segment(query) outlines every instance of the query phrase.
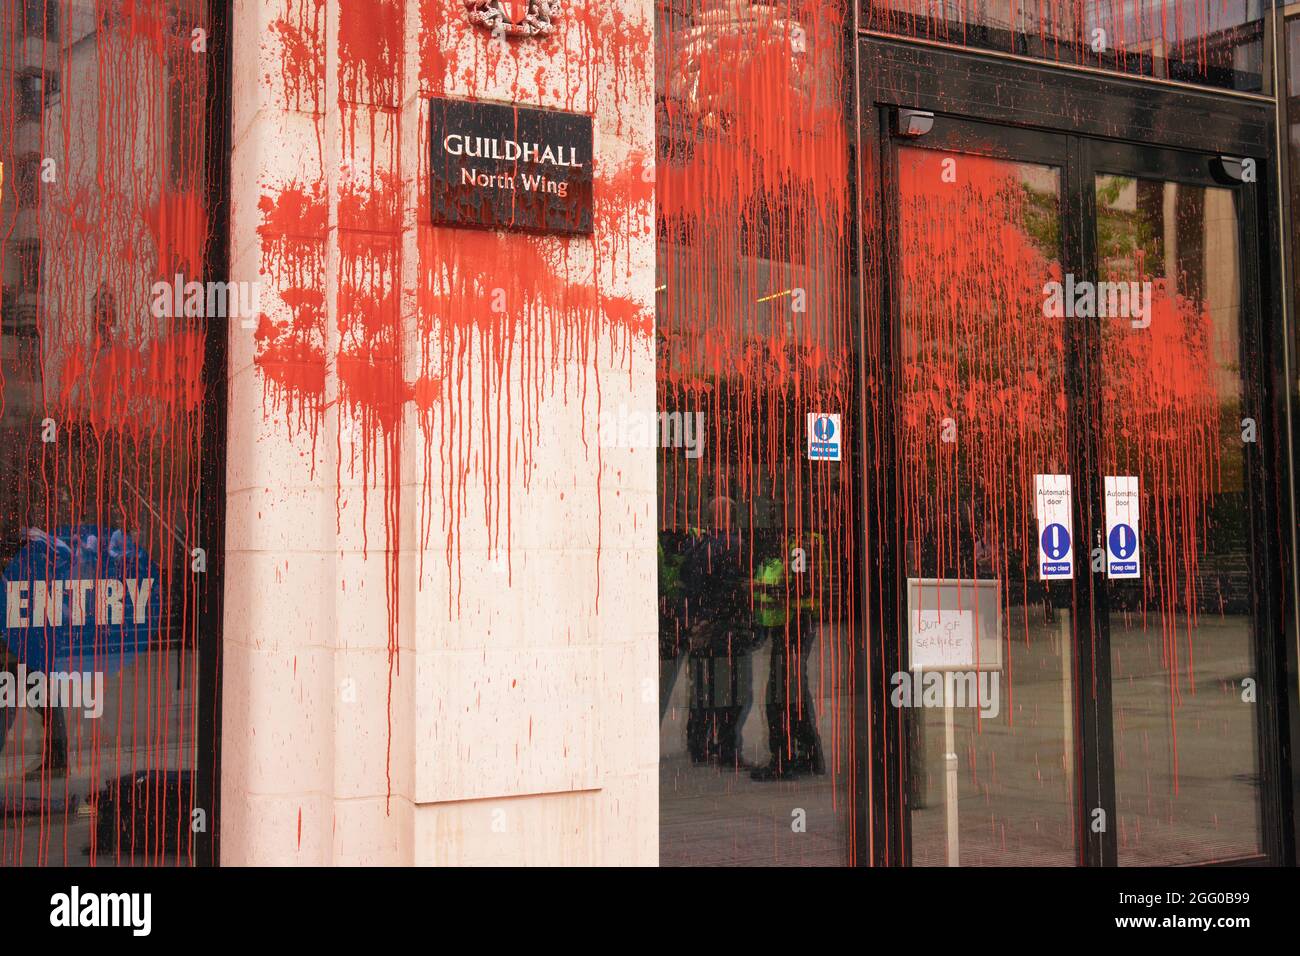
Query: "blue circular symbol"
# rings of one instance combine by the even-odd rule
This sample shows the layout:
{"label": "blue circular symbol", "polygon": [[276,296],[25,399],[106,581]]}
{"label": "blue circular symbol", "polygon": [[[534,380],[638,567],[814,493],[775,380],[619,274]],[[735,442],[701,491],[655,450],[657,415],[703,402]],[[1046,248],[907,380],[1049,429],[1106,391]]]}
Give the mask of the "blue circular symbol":
{"label": "blue circular symbol", "polygon": [[1041,542],[1043,550],[1051,560],[1059,560],[1067,554],[1070,548],[1070,536],[1068,530],[1062,525],[1058,523],[1052,523],[1045,528],[1042,534]]}
{"label": "blue circular symbol", "polygon": [[823,416],[816,419],[814,425],[814,434],[819,441],[828,441],[835,435],[835,426],[832,420],[828,416]]}
{"label": "blue circular symbol", "polygon": [[1109,545],[1111,553],[1118,559],[1127,559],[1135,552],[1137,545],[1136,535],[1131,527],[1122,523],[1114,526],[1109,535]]}
{"label": "blue circular symbol", "polygon": [[145,551],[124,531],[88,525],[63,526],[50,533],[30,527],[25,533],[26,542],[4,571],[0,581],[0,639],[28,669],[47,673],[62,670],[115,672],[159,634],[164,595],[158,570]]}

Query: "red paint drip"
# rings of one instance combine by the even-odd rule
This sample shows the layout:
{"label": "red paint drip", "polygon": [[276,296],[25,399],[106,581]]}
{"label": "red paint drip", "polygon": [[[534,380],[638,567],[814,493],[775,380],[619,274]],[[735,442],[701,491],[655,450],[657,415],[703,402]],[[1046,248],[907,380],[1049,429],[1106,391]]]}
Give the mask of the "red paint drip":
{"label": "red paint drip", "polygon": [[[574,400],[583,415],[599,408],[596,344],[606,338],[629,368],[634,343],[647,339],[653,323],[645,307],[613,289],[632,272],[631,239],[650,237],[653,181],[642,153],[616,168],[595,171],[595,240],[437,230],[428,224],[426,128],[421,124],[418,167],[404,168],[400,124],[406,8],[404,0],[340,7],[338,93],[343,135],[343,173],[334,196],[324,183],[283,183],[262,198],[262,268],[282,306],[268,310],[257,330],[256,365],[263,376],[267,411],[312,437],[312,461],[324,409],[338,404],[338,481],[360,478],[362,528],[366,530],[372,489],[382,498],[384,542],[363,542],[384,552],[388,608],[390,732],[392,679],[399,664],[401,476],[404,453],[441,464],[442,486],[422,488],[417,525],[421,550],[438,533],[446,552],[449,617],[459,611],[461,526],[476,491],[492,555],[509,562],[515,482],[527,490],[543,405],[553,399]],[[541,62],[523,86],[515,68],[514,99],[595,113],[621,131],[624,104],[648,108],[650,89],[641,57],[650,46],[651,25],[607,8],[567,11],[547,49],[582,50]],[[419,93],[474,97],[483,74],[491,84],[523,54],[466,29],[460,0],[419,0]],[[287,0],[266,50],[280,64],[263,78],[290,108],[323,113],[321,5]],[[418,224],[415,293],[402,288],[403,225],[413,217]],[[330,204],[337,208],[337,271],[327,276]],[[404,449],[402,424],[409,413],[419,427],[419,447]],[[586,463],[600,483],[599,451]],[[340,528],[347,503],[340,491],[337,503]],[[338,296],[329,304],[324,291],[332,281]],[[418,208],[406,208],[413,180]],[[581,264],[590,248],[596,269]]]}

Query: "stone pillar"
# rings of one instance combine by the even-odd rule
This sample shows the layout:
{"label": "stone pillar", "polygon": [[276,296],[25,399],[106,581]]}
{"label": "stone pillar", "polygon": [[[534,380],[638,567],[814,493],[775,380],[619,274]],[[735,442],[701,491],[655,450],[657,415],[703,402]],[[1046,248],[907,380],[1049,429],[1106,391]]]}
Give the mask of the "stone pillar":
{"label": "stone pillar", "polygon": [[[602,448],[600,420],[654,413],[653,14],[649,0],[564,2],[552,36],[495,40],[469,22],[462,0],[235,0],[232,280],[260,282],[262,317],[231,325],[221,808],[222,861],[226,864],[654,864],[658,842],[655,454],[653,447]],[[434,228],[427,208],[429,96],[484,100],[591,113],[596,127],[596,234],[577,238]]]}

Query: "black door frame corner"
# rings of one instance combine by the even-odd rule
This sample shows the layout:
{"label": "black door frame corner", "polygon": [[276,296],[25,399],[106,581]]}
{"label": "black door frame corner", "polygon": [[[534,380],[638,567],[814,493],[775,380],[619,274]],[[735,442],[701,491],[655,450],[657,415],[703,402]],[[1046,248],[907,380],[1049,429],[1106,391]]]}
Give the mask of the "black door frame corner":
{"label": "black door frame corner", "polygon": [[[877,466],[862,469],[862,672],[867,728],[858,744],[859,792],[869,796],[864,829],[870,838],[857,861],[877,865],[910,864],[906,722],[886,701],[890,675],[900,667],[903,590],[898,561],[901,531],[897,508],[896,437],[893,419],[873,403],[896,407],[898,387],[895,365],[897,318],[891,263],[897,263],[897,207],[884,192],[896,179],[892,145],[899,110],[909,109],[997,125],[1013,136],[1048,133],[1070,137],[1071,178],[1091,169],[1091,142],[1254,158],[1259,172],[1255,186],[1242,189],[1242,226],[1255,232],[1241,237],[1245,268],[1255,270],[1259,291],[1258,308],[1246,319],[1247,355],[1255,360],[1247,406],[1257,409],[1259,434],[1269,437],[1256,448],[1265,487],[1260,488],[1253,532],[1265,544],[1266,566],[1256,578],[1257,663],[1259,680],[1264,862],[1296,864],[1295,808],[1300,804],[1300,769],[1291,752],[1300,730],[1300,688],[1290,594],[1296,571],[1286,534],[1288,510],[1282,496],[1297,482],[1282,427],[1287,384],[1281,368],[1287,333],[1279,295],[1281,228],[1270,186],[1277,171],[1276,104],[1270,99],[1095,74],[865,34],[857,36],[853,59],[857,208],[856,243],[861,372],[860,407],[863,459]],[[1113,865],[1116,861],[1114,827],[1109,834],[1081,841],[1080,864]],[[1076,495],[1077,510],[1096,496]],[[1069,188],[1068,196],[1086,195],[1089,190]]]}

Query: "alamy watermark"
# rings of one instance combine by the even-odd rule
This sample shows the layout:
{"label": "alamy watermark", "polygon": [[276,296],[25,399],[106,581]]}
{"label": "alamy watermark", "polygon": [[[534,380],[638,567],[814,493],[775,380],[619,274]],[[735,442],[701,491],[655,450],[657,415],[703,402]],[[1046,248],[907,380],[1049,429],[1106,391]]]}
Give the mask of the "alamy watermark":
{"label": "alamy watermark", "polygon": [[62,928],[92,927],[103,928],[128,928],[136,937],[149,936],[151,931],[151,892],[111,892],[81,891],[78,885],[72,885],[68,892],[54,893],[50,899],[51,910],[49,919],[51,927]]}
{"label": "alamy watermark", "polygon": [[98,719],[104,712],[104,673],[100,671],[72,672],[53,671],[49,673],[29,670],[20,663],[13,671],[0,671],[0,708],[67,709],[80,709],[87,719]]}
{"label": "alamy watermark", "polygon": [[177,274],[171,282],[161,281],[154,283],[151,290],[152,299],[151,312],[157,318],[191,317],[196,318],[241,318],[243,327],[252,328],[260,309],[261,282],[185,281],[183,275]]}
{"label": "alamy watermark", "polygon": [[1064,282],[1053,280],[1043,286],[1043,315],[1049,318],[1116,318],[1129,319],[1133,328],[1147,328],[1151,322],[1153,282],[1094,282],[1087,280],[1076,280],[1074,274],[1066,273]]}
{"label": "alamy watermark", "polygon": [[[943,708],[946,704],[960,708],[978,708],[983,718],[995,718],[1000,711],[1000,672],[995,670],[927,671],[896,671],[891,678],[892,691],[890,701],[895,708]],[[951,697],[945,701],[945,683],[951,690]]]}
{"label": "alamy watermark", "polygon": [[685,458],[696,459],[702,457],[704,446],[704,412],[692,412],[640,411],[621,406],[615,410],[600,412],[598,424],[600,446],[604,448],[685,448]]}

